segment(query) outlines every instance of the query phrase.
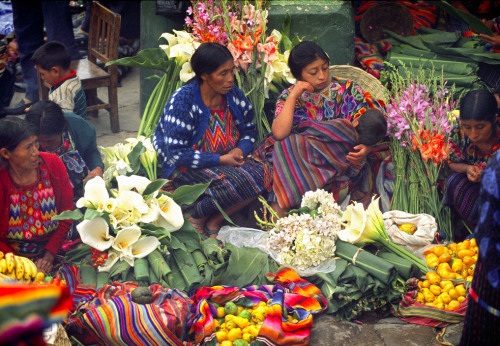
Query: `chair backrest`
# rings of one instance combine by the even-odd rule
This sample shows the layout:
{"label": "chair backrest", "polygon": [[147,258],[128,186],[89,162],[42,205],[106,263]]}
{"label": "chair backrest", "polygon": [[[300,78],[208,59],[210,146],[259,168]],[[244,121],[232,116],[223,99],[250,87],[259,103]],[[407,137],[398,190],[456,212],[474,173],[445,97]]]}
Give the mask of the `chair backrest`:
{"label": "chair backrest", "polygon": [[365,71],[357,67],[352,66],[348,65],[331,65],[329,73],[331,76],[354,81],[356,83],[365,91],[371,92],[370,93],[374,99],[386,101],[386,94],[387,90],[380,81],[376,77]]}
{"label": "chair backrest", "polygon": [[118,54],[121,20],[121,16],[111,11],[97,2],[95,0],[92,4],[92,9],[90,22],[88,46],[88,59],[95,64],[97,59],[98,59],[104,63],[118,59]]}

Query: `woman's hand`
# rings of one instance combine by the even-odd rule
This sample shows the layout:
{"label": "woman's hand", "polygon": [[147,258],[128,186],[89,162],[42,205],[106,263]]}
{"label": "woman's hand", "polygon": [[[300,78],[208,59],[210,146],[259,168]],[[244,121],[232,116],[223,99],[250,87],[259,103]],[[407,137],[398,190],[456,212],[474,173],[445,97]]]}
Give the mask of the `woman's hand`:
{"label": "woman's hand", "polygon": [[91,171],[89,173],[85,178],[83,181],[85,182],[86,181],[89,179],[99,176],[102,177],[103,175],[103,171],[102,167],[99,166],[97,167]]}
{"label": "woman's hand", "polygon": [[493,36],[486,35],[484,34],[480,34],[479,37],[486,42],[491,44],[496,48],[500,48],[500,35],[496,34]]}
{"label": "woman's hand", "polygon": [[467,168],[466,175],[467,173],[467,177],[471,182],[478,183],[481,181],[481,176],[482,170],[480,167],[472,165],[469,165]]}
{"label": "woman's hand", "polygon": [[290,94],[289,97],[291,96],[294,98],[294,102],[301,96],[304,91],[306,91],[313,92],[314,90],[313,86],[308,82],[304,81],[298,81],[295,85]]}
{"label": "woman's hand", "polygon": [[56,256],[51,253],[52,252],[46,251],[43,257],[39,258],[35,263],[36,266],[38,271],[45,273],[45,274],[51,271],[53,267],[53,263]]}
{"label": "woman's hand", "polygon": [[354,165],[360,165],[363,160],[371,153],[372,149],[370,146],[367,146],[363,144],[358,145],[354,147],[355,152],[350,152],[346,157],[347,161]]}
{"label": "woman's hand", "polygon": [[225,166],[238,167],[244,164],[244,157],[243,152],[240,148],[235,148],[232,150],[228,153],[224,155],[220,156],[220,165]]}

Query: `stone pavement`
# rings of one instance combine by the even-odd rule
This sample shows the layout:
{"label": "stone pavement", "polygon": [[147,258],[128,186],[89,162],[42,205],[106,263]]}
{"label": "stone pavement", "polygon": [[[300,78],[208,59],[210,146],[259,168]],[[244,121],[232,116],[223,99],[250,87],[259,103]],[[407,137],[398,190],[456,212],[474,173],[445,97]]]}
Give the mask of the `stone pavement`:
{"label": "stone pavement", "polygon": [[[443,330],[419,325],[409,324],[394,317],[379,316],[375,313],[366,313],[356,322],[338,321],[328,315],[320,315],[315,318],[310,341],[310,345],[318,346],[337,345],[419,345],[441,345],[436,338]],[[112,134],[110,127],[108,112],[100,110],[98,118],[89,117],[89,121],[95,126],[97,134],[97,143],[101,146],[111,146],[130,137],[135,137],[140,124],[139,90],[140,86],[139,79],[140,74],[138,69],[134,69],[122,79],[122,86],[118,88],[119,115],[121,132]],[[463,323],[454,325],[450,325],[446,329],[444,335],[438,338],[442,341],[446,341],[445,345],[459,345]],[[238,215],[233,219],[237,225],[252,227],[250,217],[253,213],[250,209],[247,215]],[[17,103],[23,95],[16,92],[12,104]],[[101,98],[108,92],[103,88],[98,92]]]}

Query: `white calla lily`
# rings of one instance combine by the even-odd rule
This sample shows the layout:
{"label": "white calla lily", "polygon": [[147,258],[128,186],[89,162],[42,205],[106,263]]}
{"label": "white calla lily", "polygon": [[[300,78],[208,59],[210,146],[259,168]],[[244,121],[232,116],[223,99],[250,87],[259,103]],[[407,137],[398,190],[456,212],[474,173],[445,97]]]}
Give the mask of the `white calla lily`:
{"label": "white calla lily", "polygon": [[152,198],[148,203],[149,203],[149,208],[148,212],[142,215],[140,221],[147,224],[148,223],[152,223],[158,220],[158,219],[160,215],[160,210],[158,205],[158,201],[156,198]]}
{"label": "white calla lily", "polygon": [[104,251],[111,247],[114,241],[114,237],[109,235],[109,227],[105,219],[100,216],[96,216],[91,220],[85,220],[80,223],[76,226],[77,230],[80,235],[82,242],[100,251]]}
{"label": "white calla lily", "polygon": [[158,206],[160,215],[158,219],[155,223],[157,225],[165,228],[167,231],[172,232],[177,230],[182,227],[184,223],[184,219],[181,208],[173,199],[165,195],[163,195],[158,198]]}
{"label": "white calla lily", "polygon": [[138,240],[141,235],[141,229],[136,225],[131,225],[130,227],[125,227],[118,232],[114,241],[112,245],[113,249],[119,253],[121,257],[124,256],[132,256],[132,245]]}
{"label": "white calla lily", "polygon": [[176,58],[180,61],[189,61],[195,50],[195,49],[193,44],[177,44],[177,45],[170,47],[169,58]]}
{"label": "white calla lily", "polygon": [[360,242],[368,242],[363,238],[363,233],[366,227],[367,219],[367,213],[365,212],[363,204],[354,202],[354,203],[347,206],[342,216],[342,223],[345,227],[338,234],[338,238],[344,241],[352,244]]}
{"label": "white calla lily", "polygon": [[151,236],[148,236],[141,238],[133,244],[132,243],[131,250],[132,256],[135,258],[142,258],[148,255],[156,249],[160,244],[160,242],[157,237]]}
{"label": "white calla lily", "polygon": [[125,175],[128,173],[133,172],[133,171],[129,164],[122,159],[120,159],[116,162],[115,167],[115,168],[119,175]]}
{"label": "white calla lily", "polygon": [[178,43],[178,39],[177,38],[174,34],[168,33],[164,33],[159,37],[166,39],[168,41],[168,45],[170,46],[174,45]]}
{"label": "white calla lily", "polygon": [[188,61],[183,64],[181,69],[179,75],[180,80],[185,83],[192,79],[195,75],[194,71],[192,69],[191,65],[189,61]]}
{"label": "white calla lily", "polygon": [[118,185],[118,189],[119,193],[126,191],[130,191],[136,189],[138,193],[142,194],[146,188],[151,182],[148,178],[142,176],[134,175],[129,176],[120,176],[116,178]]}
{"label": "white calla lily", "polygon": [[132,211],[136,208],[142,215],[148,212],[149,208],[143,198],[139,193],[132,191],[124,191],[119,194],[116,200],[117,200],[117,207],[123,210]]}
{"label": "white calla lily", "polygon": [[118,253],[112,250],[111,250],[108,252],[108,256],[103,265],[99,266],[98,269],[99,272],[109,272],[113,265],[118,261],[120,257]]}
{"label": "white calla lily", "polygon": [[89,180],[85,185],[84,196],[78,200],[76,204],[77,208],[86,207],[92,207],[96,209],[103,209],[109,198],[109,194],[104,181],[99,175]]}
{"label": "white calla lily", "polygon": [[177,42],[180,44],[194,43],[194,39],[193,35],[185,31],[183,31],[173,30],[177,37]]}
{"label": "white calla lily", "polygon": [[103,211],[107,213],[112,213],[116,207],[116,199],[111,197],[108,200],[104,206]]}

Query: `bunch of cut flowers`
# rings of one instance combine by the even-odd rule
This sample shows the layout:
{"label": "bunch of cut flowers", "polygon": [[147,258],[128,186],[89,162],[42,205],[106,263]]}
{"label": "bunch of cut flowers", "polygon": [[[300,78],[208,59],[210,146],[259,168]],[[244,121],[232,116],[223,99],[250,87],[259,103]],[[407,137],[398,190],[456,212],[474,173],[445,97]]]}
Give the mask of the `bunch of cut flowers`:
{"label": "bunch of cut flowers", "polygon": [[341,211],[331,194],[323,190],[309,191],[304,195],[299,209],[291,210],[286,217],[279,218],[263,199],[260,199],[266,209],[278,220],[275,222],[262,220],[256,215],[257,220],[263,228],[270,229],[268,235],[268,247],[275,255],[275,260],[279,263],[301,271],[316,267],[331,259],[335,253],[335,242],[341,227]]}
{"label": "bunch of cut flowers", "polygon": [[436,219],[439,229],[444,231],[449,240],[452,236],[450,213],[449,209],[443,205],[442,198],[444,191],[440,190],[439,184],[449,153],[448,139],[453,121],[452,111],[455,105],[452,96],[454,92],[454,86],[448,89],[444,80],[440,77],[435,76],[434,70],[428,71],[421,70],[417,75],[407,71],[404,78],[396,72],[390,72],[391,88],[390,101],[387,105],[388,125],[388,131],[392,139],[391,150],[396,173],[392,205],[392,209],[408,212],[413,214],[426,213],[431,215]]}

